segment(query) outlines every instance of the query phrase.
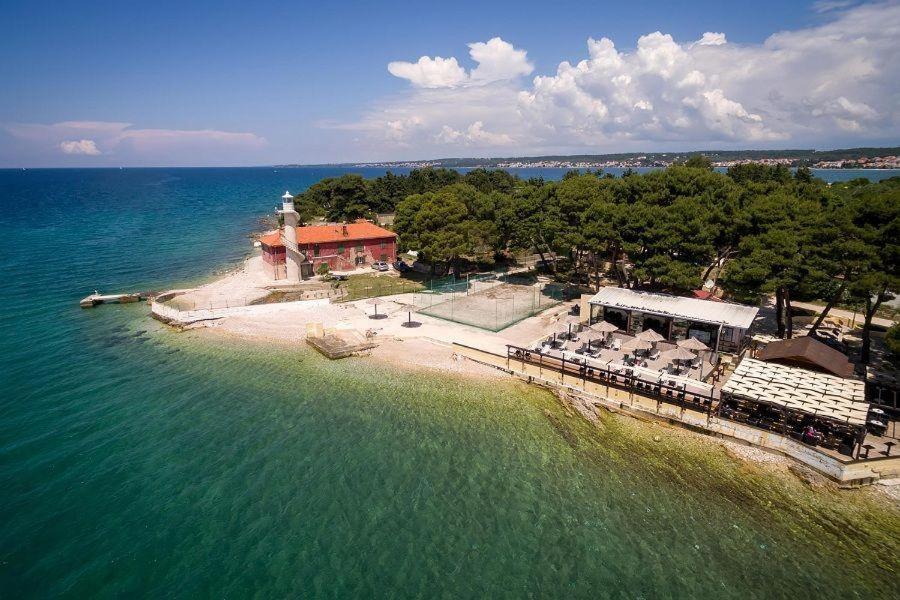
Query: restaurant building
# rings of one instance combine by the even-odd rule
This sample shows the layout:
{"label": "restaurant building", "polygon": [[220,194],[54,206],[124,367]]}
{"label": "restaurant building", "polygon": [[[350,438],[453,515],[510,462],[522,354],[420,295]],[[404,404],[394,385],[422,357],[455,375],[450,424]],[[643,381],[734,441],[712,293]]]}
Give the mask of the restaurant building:
{"label": "restaurant building", "polygon": [[865,397],[864,383],[860,380],[845,378],[797,367],[745,357],[722,388],[718,416],[799,439],[810,426],[817,433],[816,444],[851,457],[865,437],[867,418],[870,407]]}
{"label": "restaurant building", "polygon": [[718,301],[714,301],[637,291],[615,287],[604,287],[589,300],[591,324],[603,320],[617,326],[621,331],[634,336],[651,328],[669,341],[674,342],[692,337],[696,338],[715,351],[726,352],[738,352],[749,340],[748,333],[758,312],[759,308]]}
{"label": "restaurant building", "polygon": [[350,223],[339,223],[305,226],[298,225],[298,216],[294,209],[293,197],[287,191],[283,199],[283,210],[279,211],[284,217],[285,224],[282,229],[261,236],[260,243],[263,259],[275,279],[305,279],[313,276],[321,264],[327,264],[331,271],[348,271],[367,266],[375,262],[395,263],[397,254],[397,234],[363,219]]}

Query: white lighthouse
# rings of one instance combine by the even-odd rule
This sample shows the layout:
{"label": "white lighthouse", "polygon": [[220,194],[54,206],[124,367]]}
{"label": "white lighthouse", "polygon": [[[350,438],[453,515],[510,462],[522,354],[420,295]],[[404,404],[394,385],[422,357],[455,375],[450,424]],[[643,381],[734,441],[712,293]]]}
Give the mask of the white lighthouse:
{"label": "white lighthouse", "polygon": [[282,197],[282,210],[278,211],[284,218],[283,239],[286,251],[286,271],[287,279],[293,281],[299,281],[301,272],[300,267],[303,258],[298,249],[296,233],[296,228],[299,223],[299,215],[295,209],[293,196],[287,190]]}

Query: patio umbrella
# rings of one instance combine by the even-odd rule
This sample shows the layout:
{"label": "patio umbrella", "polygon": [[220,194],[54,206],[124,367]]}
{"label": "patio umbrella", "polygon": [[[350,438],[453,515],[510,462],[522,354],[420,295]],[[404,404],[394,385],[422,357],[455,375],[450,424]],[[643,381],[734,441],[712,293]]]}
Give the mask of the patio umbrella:
{"label": "patio umbrella", "polygon": [[688,350],[701,351],[709,350],[709,347],[694,337],[692,337],[687,339],[678,341],[677,346]]}
{"label": "patio umbrella", "polygon": [[601,334],[605,340],[609,335],[613,332],[618,330],[617,326],[606,321],[602,320],[587,326],[590,330]]}
{"label": "patio umbrella", "polygon": [[568,333],[567,338],[571,339],[572,335],[572,326],[581,324],[581,315],[571,315],[567,315],[564,321],[568,326]]}
{"label": "patio umbrella", "polygon": [[665,340],[666,338],[654,330],[652,329],[647,329],[637,334],[637,338],[653,343]]}
{"label": "patio umbrella", "polygon": [[667,360],[677,361],[693,360],[696,356],[692,352],[684,348],[678,347],[662,353],[661,357]]}
{"label": "patio umbrella", "polygon": [[618,327],[606,321],[601,320],[587,327],[596,332],[606,334],[616,331]]}
{"label": "patio umbrella", "polygon": [[642,339],[638,337],[636,337],[627,341],[622,345],[621,349],[630,352],[634,352],[644,350],[649,350],[652,346],[651,342]]}
{"label": "patio umbrella", "polygon": [[408,313],[408,321],[401,325],[407,327],[412,327],[420,325],[420,323],[412,321],[411,316],[412,312],[416,311],[417,309],[416,305],[401,303],[399,306],[399,311]]}
{"label": "patio umbrella", "polygon": [[369,318],[377,318],[380,316],[378,312],[377,307],[379,303],[379,298],[375,297],[374,298],[367,299],[366,304],[371,305],[375,307],[375,309],[374,315],[373,315]]}

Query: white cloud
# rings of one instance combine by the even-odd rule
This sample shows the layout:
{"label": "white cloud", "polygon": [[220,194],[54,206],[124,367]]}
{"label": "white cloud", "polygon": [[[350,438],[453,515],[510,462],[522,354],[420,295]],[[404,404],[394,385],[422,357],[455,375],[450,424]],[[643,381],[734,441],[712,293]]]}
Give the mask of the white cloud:
{"label": "white cloud", "polygon": [[265,146],[266,139],[251,133],[230,132],[210,129],[194,130],[135,128],[130,123],[94,121],[66,121],[50,124],[26,123],[12,123],[0,124],[0,128],[21,143],[26,150],[39,152],[54,149],[70,156],[104,156],[112,160],[142,164],[180,164],[186,162],[192,164],[208,164],[223,156],[241,157],[241,153],[252,152]]}
{"label": "white cloud", "polygon": [[726,37],[724,33],[712,32],[705,32],[702,36],[694,45],[705,46],[716,46],[723,45],[727,43]]}
{"label": "white cloud", "polygon": [[538,74],[528,83],[520,77],[533,71],[525,52],[498,38],[470,45],[470,55],[477,66],[468,73],[454,60],[443,76],[399,75],[414,84],[406,93],[379,102],[358,122],[340,126],[362,132],[360,148],[382,157],[393,148],[403,148],[406,156],[447,155],[448,147],[488,149],[516,145],[516,153],[653,149],[669,144],[730,147],[780,145],[828,146],[896,141],[900,133],[900,6],[896,1],[832,9],[822,25],[775,33],[759,44],[730,44],[723,32],[705,32],[692,41],[680,42],[660,30],[639,37],[634,48],[620,50],[609,38],[588,39],[585,59],[560,62],[553,74]]}
{"label": "white cloud", "polygon": [[79,140],[67,140],[60,142],[59,147],[63,153],[68,154],[95,155],[99,155],[100,151],[97,146],[94,140],[86,139]]}
{"label": "white cloud", "polygon": [[824,13],[836,10],[847,8],[855,4],[855,0],[820,0],[813,3],[812,7],[815,12],[820,13]]}
{"label": "white cloud", "polygon": [[392,61],[388,65],[388,71],[394,76],[409,80],[414,87],[431,89],[442,88],[454,88],[465,84],[472,85],[481,85],[514,78],[533,72],[533,66],[528,61],[526,52],[515,47],[498,36],[485,42],[469,43],[470,57],[478,65],[468,73],[458,63],[455,57],[448,58],[421,56],[417,62]]}
{"label": "white cloud", "polygon": [[480,121],[476,121],[470,125],[465,131],[458,131],[446,125],[442,127],[440,132],[436,136],[436,140],[441,143],[457,143],[462,142],[468,145],[483,147],[494,147],[512,144],[514,140],[508,134],[490,132],[484,129],[484,124]]}
{"label": "white cloud", "polygon": [[471,71],[470,77],[472,82],[485,83],[509,79],[530,74],[533,70],[533,65],[528,62],[526,51],[514,48],[513,45],[503,40],[499,37],[494,37],[488,41],[469,44],[471,58],[479,65]]}
{"label": "white cloud", "polygon": [[415,87],[430,88],[454,87],[466,81],[467,77],[465,70],[459,66],[455,57],[445,59],[439,56],[432,58],[423,55],[416,63],[397,61],[388,64],[388,70],[392,75],[409,80]]}

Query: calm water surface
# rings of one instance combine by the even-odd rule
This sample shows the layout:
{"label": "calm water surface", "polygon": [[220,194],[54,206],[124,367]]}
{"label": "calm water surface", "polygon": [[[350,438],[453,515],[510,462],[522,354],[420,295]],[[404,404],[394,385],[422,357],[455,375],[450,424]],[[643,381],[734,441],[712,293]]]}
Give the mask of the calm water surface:
{"label": "calm water surface", "polygon": [[0,171],[0,381],[0,594],[4,597],[286,597],[457,597],[770,598],[774,597],[897,598],[900,514],[867,492],[821,492],[758,472],[694,441],[642,424],[607,419],[599,430],[566,413],[549,394],[511,382],[491,383],[398,371],[362,360],[331,363],[302,349],[291,352],[250,344],[212,341],[202,333],[175,333],[149,320],[145,304],[78,309],[77,300],[92,290],[162,288],[204,278],[239,261],[250,246],[246,236],[286,189],[296,192],[335,169],[163,169],[91,171]]}

